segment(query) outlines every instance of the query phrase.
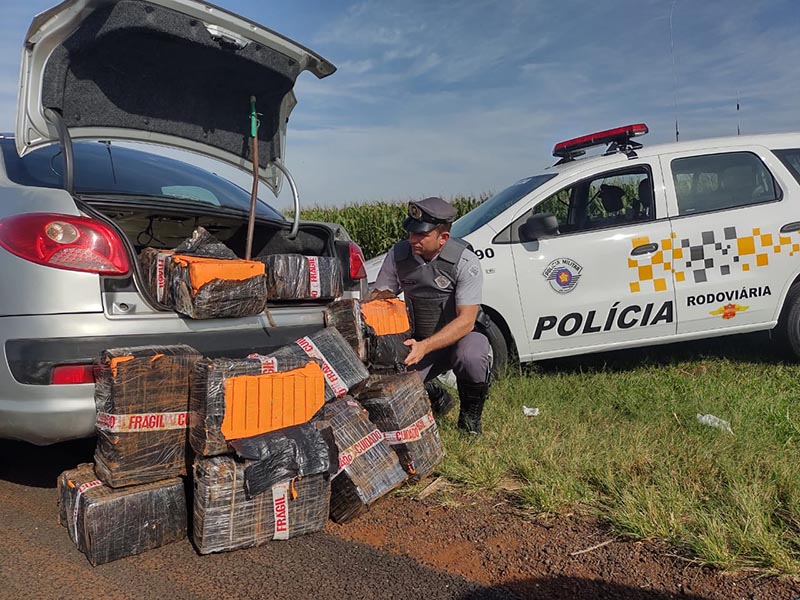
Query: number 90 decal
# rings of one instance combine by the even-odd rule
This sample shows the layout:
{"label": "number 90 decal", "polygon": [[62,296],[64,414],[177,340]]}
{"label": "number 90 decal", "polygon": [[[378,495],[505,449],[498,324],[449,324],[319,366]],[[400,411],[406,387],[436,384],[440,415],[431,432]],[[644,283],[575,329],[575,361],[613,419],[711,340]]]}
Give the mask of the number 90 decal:
{"label": "number 90 decal", "polygon": [[478,258],[481,259],[487,258],[488,259],[494,258],[495,254],[494,250],[491,248],[486,248],[485,250],[479,249],[475,250],[475,253]]}

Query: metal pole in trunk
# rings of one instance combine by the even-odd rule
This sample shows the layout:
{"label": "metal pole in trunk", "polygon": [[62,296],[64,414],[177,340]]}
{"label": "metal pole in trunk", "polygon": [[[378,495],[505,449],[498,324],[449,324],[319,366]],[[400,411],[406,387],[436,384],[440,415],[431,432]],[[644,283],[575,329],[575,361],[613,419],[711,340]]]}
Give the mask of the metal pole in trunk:
{"label": "metal pole in trunk", "polygon": [[255,212],[257,199],[259,175],[258,142],[257,131],[260,124],[256,112],[256,100],[255,96],[250,96],[250,124],[252,144],[253,180],[252,185],[246,244],[245,259],[250,261],[252,250],[254,228]]}

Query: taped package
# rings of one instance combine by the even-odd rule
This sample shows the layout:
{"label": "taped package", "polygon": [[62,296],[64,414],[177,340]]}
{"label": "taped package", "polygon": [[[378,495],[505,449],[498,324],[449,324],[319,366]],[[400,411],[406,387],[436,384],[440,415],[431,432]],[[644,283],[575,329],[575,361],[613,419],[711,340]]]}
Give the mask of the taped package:
{"label": "taped package", "polygon": [[95,391],[97,443],[94,456],[98,478],[108,486],[117,487],[146,483],[187,474],[186,456],[190,378],[196,362],[202,358],[196,350],[186,345],[149,346],[109,349],[102,352],[95,367]]}
{"label": "taped package", "polygon": [[326,310],[326,321],[329,325],[337,328],[363,362],[368,365],[372,372],[401,372],[405,370],[404,361],[411,349],[403,343],[411,337],[411,326],[405,304],[402,300],[395,298],[363,302],[353,299],[345,299],[330,304]]}
{"label": "taped package", "polygon": [[197,457],[194,466],[194,478],[193,539],[198,551],[203,554],[257,546],[273,540],[284,540],[325,529],[330,505],[330,479],[327,473],[297,478],[275,484],[262,493],[249,498],[245,485],[245,472],[253,461],[239,461],[228,455],[202,459]]}
{"label": "taped package", "polygon": [[327,327],[309,336],[298,339],[295,343],[283,347],[274,352],[272,356],[279,360],[287,358],[312,358],[320,361],[325,379],[325,398],[329,401],[347,394],[350,389],[364,381],[369,377],[369,373],[364,365],[350,346],[336,329],[332,327]]}
{"label": "taped package", "polygon": [[357,402],[349,396],[326,404],[320,416],[331,423],[339,457],[339,470],[332,480],[331,506],[330,517],[338,523],[346,522],[363,513],[376,501],[404,483],[408,477],[399,462],[396,454],[385,441],[383,434],[368,419],[366,410]]}
{"label": "taped package", "polygon": [[189,426],[189,440],[194,451],[201,456],[212,456],[230,452],[228,441],[253,436],[309,421],[325,402],[325,382],[322,368],[318,362],[304,355],[298,356],[267,357],[256,355],[243,359],[204,359],[197,362],[191,384]]}
{"label": "taped package", "polygon": [[187,518],[186,499],[183,481],[177,478],[120,489],[112,489],[97,479],[91,464],[84,464],[62,473],[57,482],[59,505],[59,522],[66,527],[72,540],[81,552],[85,554],[92,565],[98,565],[153,549],[185,538],[187,534]]}
{"label": "taped package", "polygon": [[338,455],[330,422],[318,420],[313,422],[287,428],[253,437],[231,441],[231,445],[240,458],[255,461],[245,468],[245,488],[250,498],[266,491],[278,483],[296,478],[325,473],[330,476],[336,473],[338,466]]}
{"label": "taped package", "polygon": [[333,299],[343,295],[343,279],[339,258],[316,256],[306,256],[298,254],[273,254],[255,258],[265,263],[266,269],[266,287],[269,300]]}
{"label": "taped package", "polygon": [[410,482],[416,482],[431,474],[444,457],[444,448],[424,385],[416,373],[405,373],[385,376],[372,376],[360,389],[356,398],[367,411],[370,419],[383,434],[386,441],[397,453],[400,463],[408,474]]}
{"label": "taped package", "polygon": [[249,316],[263,313],[267,303],[265,270],[263,262],[238,259],[233,251],[217,240],[202,227],[198,227],[190,237],[173,250],[145,249],[140,253],[140,263],[144,274],[145,284],[150,294],[163,304],[193,319],[226,318]]}

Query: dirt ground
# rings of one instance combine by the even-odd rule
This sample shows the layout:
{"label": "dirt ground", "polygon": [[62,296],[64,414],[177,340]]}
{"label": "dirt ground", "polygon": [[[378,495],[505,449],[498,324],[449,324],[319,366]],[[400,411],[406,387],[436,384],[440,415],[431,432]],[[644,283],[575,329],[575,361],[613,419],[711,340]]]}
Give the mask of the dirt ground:
{"label": "dirt ground", "polygon": [[675,550],[655,542],[635,542],[617,538],[602,524],[584,516],[571,515],[554,519],[536,519],[527,517],[502,497],[472,496],[451,487],[418,499],[396,496],[383,499],[367,513],[346,524],[329,523],[328,532],[341,538],[364,543],[391,553],[410,557],[441,571],[462,576],[522,598],[558,600],[607,598],[618,599],[665,600],[669,598],[789,600],[800,599],[800,580],[772,577],[756,572],[724,573],[700,566],[678,555]]}

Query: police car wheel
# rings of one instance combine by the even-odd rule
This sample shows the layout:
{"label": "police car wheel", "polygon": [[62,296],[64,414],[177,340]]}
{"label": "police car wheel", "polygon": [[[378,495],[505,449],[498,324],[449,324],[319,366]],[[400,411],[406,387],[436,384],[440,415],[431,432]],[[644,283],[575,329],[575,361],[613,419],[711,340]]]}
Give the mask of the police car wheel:
{"label": "police car wheel", "polygon": [[489,340],[492,351],[493,358],[492,367],[492,379],[496,378],[505,371],[508,365],[508,348],[507,343],[500,328],[491,320],[489,325],[483,332]]}
{"label": "police car wheel", "polygon": [[782,313],[778,325],[776,333],[779,340],[787,351],[791,353],[795,359],[800,359],[800,284],[795,284],[790,289],[787,295]]}

